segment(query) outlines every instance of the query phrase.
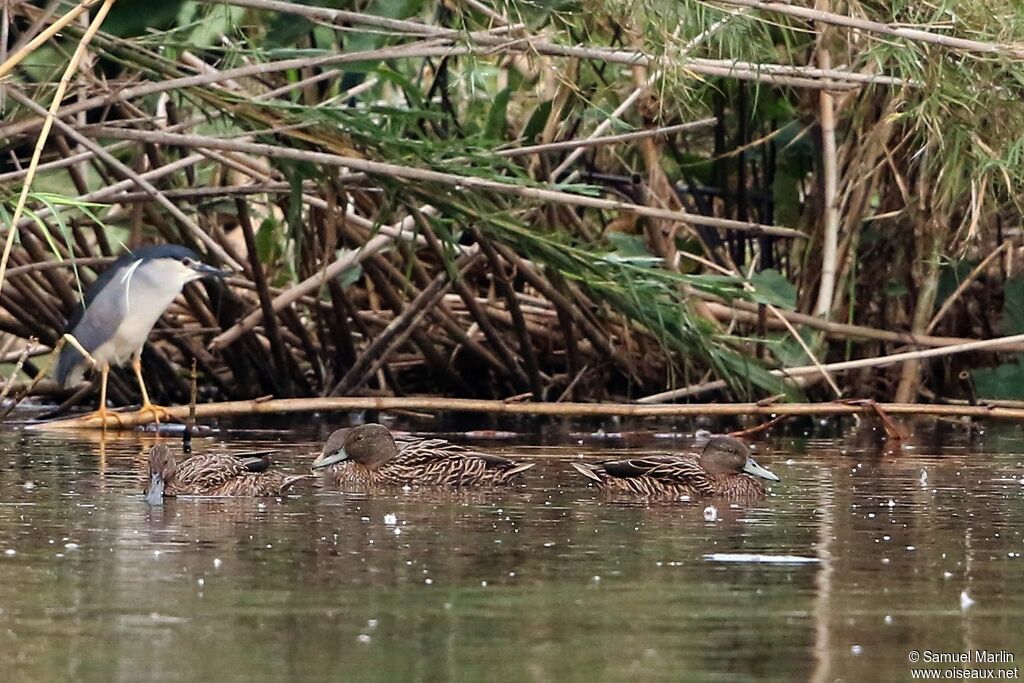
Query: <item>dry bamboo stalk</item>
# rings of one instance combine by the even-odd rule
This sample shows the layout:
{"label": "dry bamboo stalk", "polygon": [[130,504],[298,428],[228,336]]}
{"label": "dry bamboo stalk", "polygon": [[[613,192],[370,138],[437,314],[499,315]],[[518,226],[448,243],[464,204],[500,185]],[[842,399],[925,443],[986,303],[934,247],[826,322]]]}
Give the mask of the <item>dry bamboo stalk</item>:
{"label": "dry bamboo stalk", "polygon": [[692,122],[615,135],[599,136],[591,135],[584,139],[570,140],[505,149],[494,152],[494,156],[511,157],[531,154],[574,149],[582,147],[589,147],[631,141],[656,136],[666,136],[670,134],[698,130],[712,126],[718,121],[714,116]]}
{"label": "dry bamboo stalk", "polygon": [[1008,45],[964,39],[930,32],[925,30],[891,25],[864,19],[812,9],[783,2],[764,0],[716,0],[720,3],[770,11],[807,20],[821,22],[867,32],[898,37],[974,52],[1005,55],[1019,59],[1024,57],[1024,48],[1017,45]]}
{"label": "dry bamboo stalk", "polygon": [[[835,128],[835,105],[833,95],[823,90],[819,95],[820,130],[822,141],[823,217],[822,258],[821,275],[817,303],[814,310],[815,315],[829,319],[833,308],[837,270],[838,252],[839,210],[837,194],[838,184],[838,164]],[[825,42],[825,26],[819,26],[816,40],[818,65],[823,71],[831,68],[831,58]],[[816,9],[828,11],[829,0],[816,0]]]}
{"label": "dry bamboo stalk", "polygon": [[[202,155],[197,153],[174,161],[163,166],[146,172],[140,175],[145,179],[152,180],[172,174],[201,162],[206,158]],[[135,180],[127,179],[78,197],[77,200],[83,202],[100,202],[110,200],[122,191],[135,186]],[[47,218],[53,214],[47,206],[34,211],[37,218]],[[16,225],[20,229],[35,222],[30,218],[23,218]],[[71,207],[58,207],[67,210]]]}
{"label": "dry bamboo stalk", "polygon": [[[836,362],[819,366],[813,365],[771,370],[771,374],[782,377],[793,378],[820,373],[823,370],[835,372],[868,367],[880,367],[891,364],[956,354],[972,351],[987,350],[1009,343],[1024,343],[1024,334],[1019,334],[985,340],[979,340],[957,345],[913,351],[847,361]],[[638,403],[656,403],[689,395],[691,388],[688,387],[659,393],[638,399]],[[712,382],[701,386],[703,391],[725,387],[725,383]]]}
{"label": "dry bamboo stalk", "polygon": [[[791,311],[779,310],[779,314],[794,323],[823,331],[840,339],[859,339],[874,340],[920,347],[946,347],[970,343],[977,340],[968,338],[921,335],[908,332],[896,332],[849,324],[826,321],[816,317]],[[695,292],[708,302],[709,308],[720,319],[732,319],[753,324],[758,322],[758,305],[750,302],[735,300],[728,305],[716,296]],[[989,351],[1010,352],[1024,352],[1024,344],[1016,343],[1010,343],[991,347]]]}
{"label": "dry bamboo stalk", "polygon": [[[345,28],[351,24],[377,27],[402,35],[440,38],[489,46],[498,46],[527,53],[603,60],[612,63],[657,67],[659,61],[639,51],[603,48],[558,45],[533,36],[522,35],[522,25],[507,26],[487,32],[477,32],[466,35],[456,30],[411,21],[387,19],[361,13],[273,0],[225,0],[228,4],[291,14],[333,23],[336,28]],[[905,81],[894,77],[874,76],[851,71],[810,69],[799,66],[764,64],[719,60],[690,58],[685,55],[692,47],[687,45],[682,54],[664,62],[661,66],[672,64],[704,75],[722,75],[779,84],[817,88],[822,87],[843,87],[843,84],[825,83],[796,75],[807,75],[822,78],[904,85]],[[507,33],[520,38],[519,42],[510,42]],[[718,27],[713,27],[706,34],[716,31]],[[724,19],[722,23],[731,19],[735,14]]]}
{"label": "dry bamboo stalk", "polygon": [[95,4],[99,0],[84,0],[40,33],[27,44],[8,57],[0,66],[0,80],[12,70],[26,57],[76,19]]}
{"label": "dry bamboo stalk", "polygon": [[12,216],[2,256],[0,260],[0,290],[3,285],[6,271],[21,215],[24,210],[30,188],[57,111],[70,83],[71,77],[75,73],[89,43],[106,17],[113,5],[114,0],[105,0],[83,36],[64,71],[44,121],[34,149],[28,172]]}
{"label": "dry bamboo stalk", "polygon": [[206,136],[173,134],[154,131],[143,131],[97,126],[97,133],[110,137],[186,147],[201,147],[242,152],[270,157],[303,161],[330,166],[337,166],[371,174],[416,181],[438,182],[456,187],[491,190],[531,199],[599,209],[622,211],[657,218],[759,235],[770,235],[789,238],[805,238],[806,234],[791,228],[717,218],[680,211],[666,210],[615,200],[604,199],[558,191],[510,184],[472,176],[466,176],[327,153],[301,150],[273,145],[228,140]]}
{"label": "dry bamboo stalk", "polygon": [[[196,406],[196,418],[201,419],[239,415],[259,415],[302,412],[395,411],[479,412],[484,413],[548,416],[598,417],[602,416],[665,417],[691,417],[757,415],[776,416],[877,415],[876,406],[891,415],[914,415],[961,418],[987,418],[1024,420],[1024,409],[995,406],[961,406],[955,405],[858,402],[784,403],[776,404],[754,403],[725,404],[721,403],[640,405],[632,403],[589,403],[567,402],[558,403],[512,402],[497,400],[410,396],[406,397],[334,397],[258,400],[200,404]],[[97,429],[105,427],[95,416],[76,418],[30,424],[27,428],[36,430]],[[118,413],[118,421],[111,420],[105,428],[129,428],[151,423],[154,415],[137,411]],[[182,420],[188,416],[189,406],[175,406],[167,409],[170,418]]]}
{"label": "dry bamboo stalk", "polygon": [[[211,85],[226,80],[258,76],[289,70],[367,61],[379,61],[388,59],[442,57],[471,53],[469,49],[447,45],[440,41],[424,41],[401,46],[309,58],[298,58],[262,63],[215,72],[148,82],[83,99],[61,108],[56,114],[62,119],[98,107],[107,106],[115,101],[126,101],[170,91]],[[30,132],[40,125],[35,121],[19,121],[0,127],[0,139],[5,139]]]}

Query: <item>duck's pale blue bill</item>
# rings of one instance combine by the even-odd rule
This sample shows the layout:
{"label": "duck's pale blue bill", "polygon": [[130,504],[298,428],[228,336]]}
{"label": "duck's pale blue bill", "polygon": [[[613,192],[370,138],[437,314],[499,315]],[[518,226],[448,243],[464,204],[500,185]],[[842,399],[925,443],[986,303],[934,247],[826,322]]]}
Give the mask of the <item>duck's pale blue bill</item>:
{"label": "duck's pale blue bill", "polygon": [[152,474],[149,487],[147,488],[146,501],[149,505],[160,505],[163,503],[164,483],[163,478],[158,474]]}
{"label": "duck's pale blue bill", "polygon": [[758,465],[752,458],[748,457],[744,466],[743,471],[754,476],[770,481],[779,482],[780,478],[770,471]]}
{"label": "duck's pale blue bill", "polygon": [[348,459],[349,456],[343,447],[336,452],[329,455],[325,453],[320,455],[312,464],[312,469],[318,469],[326,467]]}

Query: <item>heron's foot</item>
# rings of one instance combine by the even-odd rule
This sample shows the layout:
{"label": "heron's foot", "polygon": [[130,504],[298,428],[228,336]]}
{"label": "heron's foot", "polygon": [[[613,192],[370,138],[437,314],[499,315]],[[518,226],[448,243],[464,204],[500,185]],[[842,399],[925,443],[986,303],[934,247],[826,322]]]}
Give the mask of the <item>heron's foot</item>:
{"label": "heron's foot", "polygon": [[166,422],[175,420],[175,419],[168,409],[162,406],[145,401],[139,409],[138,413],[148,413],[153,416],[153,420],[158,426],[162,420]]}
{"label": "heron's foot", "polygon": [[85,424],[90,424],[99,423],[95,425],[104,428],[109,426],[123,429],[124,425],[118,413],[101,404],[97,410],[75,419]]}

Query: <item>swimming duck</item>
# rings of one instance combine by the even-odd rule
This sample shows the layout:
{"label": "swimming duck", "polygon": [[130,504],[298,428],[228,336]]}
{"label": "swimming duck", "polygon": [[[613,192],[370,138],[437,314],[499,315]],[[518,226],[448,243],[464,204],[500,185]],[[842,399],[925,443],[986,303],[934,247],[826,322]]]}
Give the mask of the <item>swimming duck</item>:
{"label": "swimming duck", "polygon": [[269,469],[271,462],[268,457],[239,457],[230,455],[214,454],[192,456],[177,464],[169,446],[157,443],[150,451],[149,462],[150,483],[145,492],[147,501],[151,504],[159,504],[165,496],[191,495],[198,496],[278,496],[299,480],[305,479],[307,475],[289,476]]}
{"label": "swimming duck", "polygon": [[730,436],[714,436],[706,443],[699,458],[691,456],[653,456],[592,464],[571,463],[576,470],[596,483],[599,487],[610,491],[631,493],[648,496],[717,496],[735,498],[752,498],[765,496],[766,490],[761,480],[780,482],[779,477],[756,463],[751,456],[746,444]]}
{"label": "swimming duck", "polygon": [[440,439],[421,439],[406,437],[396,440],[388,429],[381,424],[369,423],[349,429],[338,430],[331,434],[323,447],[321,455],[311,464],[314,470],[328,468],[328,476],[334,485],[353,484],[359,486],[395,486],[418,485],[443,486],[470,486],[506,484],[515,476],[532,467],[536,463],[518,464],[503,457],[479,453]]}

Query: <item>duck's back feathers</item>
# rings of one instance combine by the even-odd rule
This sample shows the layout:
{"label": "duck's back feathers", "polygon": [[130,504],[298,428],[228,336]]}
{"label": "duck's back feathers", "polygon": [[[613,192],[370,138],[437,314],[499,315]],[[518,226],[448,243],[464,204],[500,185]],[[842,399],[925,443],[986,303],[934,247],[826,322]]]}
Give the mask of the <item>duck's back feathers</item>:
{"label": "duck's back feathers", "polygon": [[287,476],[271,468],[271,460],[267,457],[237,457],[232,455],[211,454],[193,456],[179,463],[173,476],[166,484],[165,495],[232,496],[279,496],[286,490],[306,476]]}
{"label": "duck's back feathers", "polygon": [[399,450],[398,454],[386,462],[371,468],[356,462],[343,462],[333,466],[332,477],[336,484],[344,484],[396,486],[414,486],[418,485],[451,487],[499,485],[507,483],[517,475],[532,467],[535,463],[521,464],[500,456],[476,452],[468,448],[440,439],[418,439],[410,437],[401,437],[395,440]]}

